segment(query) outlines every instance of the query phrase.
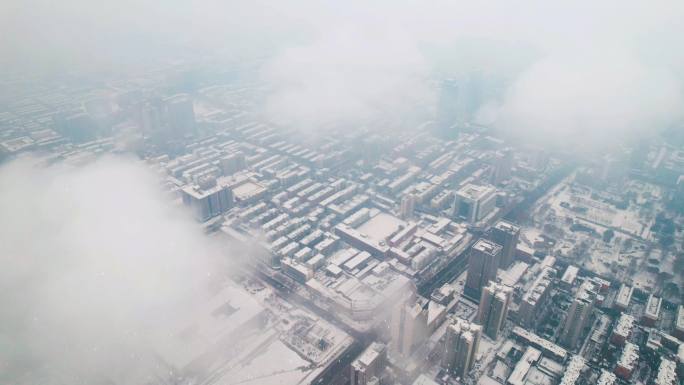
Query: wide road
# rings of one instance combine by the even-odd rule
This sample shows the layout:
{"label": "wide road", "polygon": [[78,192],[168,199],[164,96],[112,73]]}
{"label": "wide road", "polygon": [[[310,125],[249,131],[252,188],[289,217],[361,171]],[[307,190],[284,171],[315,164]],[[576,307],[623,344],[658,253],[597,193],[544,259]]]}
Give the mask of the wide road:
{"label": "wide road", "polygon": [[348,383],[349,366],[353,360],[361,354],[367,347],[371,343],[363,343],[356,340],[344,353],[337,358],[335,362],[331,364],[315,379],[310,383],[313,385],[344,384]]}
{"label": "wide road", "polygon": [[467,267],[467,255],[471,245],[477,240],[474,238],[462,252],[455,257],[441,270],[432,278],[424,282],[418,286],[418,292],[421,296],[428,297],[436,289],[449,282],[463,273]]}

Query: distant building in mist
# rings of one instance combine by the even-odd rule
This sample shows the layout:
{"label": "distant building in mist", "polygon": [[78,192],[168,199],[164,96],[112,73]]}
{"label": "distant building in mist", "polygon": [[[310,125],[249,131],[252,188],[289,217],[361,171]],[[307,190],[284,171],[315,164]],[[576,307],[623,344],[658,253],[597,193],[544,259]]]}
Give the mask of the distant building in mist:
{"label": "distant building in mist", "polygon": [[224,175],[230,175],[234,173],[244,169],[247,167],[245,154],[239,150],[235,152],[225,156],[220,159],[220,164],[222,171]]}
{"label": "distant building in mist", "polygon": [[476,119],[477,113],[484,103],[486,86],[483,72],[479,70],[475,70],[455,78],[447,78],[441,82],[439,92],[439,98],[437,112],[436,134],[441,137],[446,138],[453,138],[458,132],[459,127],[466,123],[471,123]]}
{"label": "distant building in mist", "polygon": [[446,138],[450,138],[455,136],[457,132],[458,115],[460,99],[459,94],[460,91],[457,79],[446,79],[441,84],[440,88],[437,115],[436,134],[441,137]]}
{"label": "distant building in mist", "polygon": [[162,99],[154,99],[148,101],[142,105],[140,113],[141,114],[140,119],[141,127],[143,134],[149,136],[161,132],[164,125],[164,111]]}
{"label": "distant building in mist", "polygon": [[195,131],[195,116],[193,104],[193,101],[189,95],[185,94],[178,94],[164,99],[166,110],[166,120],[171,133],[175,136],[181,136]]}
{"label": "distant building in mist", "polygon": [[93,139],[97,136],[98,130],[98,125],[87,112],[62,112],[57,114],[53,117],[56,130],[64,136],[78,143],[88,141]]}
{"label": "distant building in mist", "polygon": [[508,180],[511,176],[514,158],[513,157],[513,151],[509,148],[496,152],[494,160],[492,166],[491,184],[498,185],[504,181]]}
{"label": "distant building in mist", "polygon": [[189,134],[194,134],[196,130],[196,122],[194,110],[194,106],[191,96],[184,94],[178,94],[164,98],[150,98],[141,104],[139,112],[139,123],[142,131],[145,136],[157,142],[161,143],[172,140],[178,140]]}
{"label": "distant building in mist", "polygon": [[408,194],[401,197],[400,208],[400,214],[403,219],[409,219],[413,217],[417,198],[414,194]]}
{"label": "distant building in mist", "polygon": [[477,113],[484,103],[485,95],[485,78],[483,72],[480,70],[475,70],[466,75],[463,84],[461,96],[463,100],[463,120],[467,122],[473,122],[477,117]]}

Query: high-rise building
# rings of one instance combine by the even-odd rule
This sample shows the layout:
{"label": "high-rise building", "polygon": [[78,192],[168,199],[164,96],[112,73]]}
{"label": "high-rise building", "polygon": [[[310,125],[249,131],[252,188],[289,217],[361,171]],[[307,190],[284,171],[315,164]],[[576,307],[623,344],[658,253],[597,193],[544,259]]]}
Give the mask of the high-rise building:
{"label": "high-rise building", "polygon": [[427,329],[427,310],[417,303],[414,294],[401,303],[395,309],[392,316],[391,327],[391,334],[393,345],[393,349],[402,356],[408,357],[417,345],[423,338]]}
{"label": "high-rise building", "polygon": [[530,329],[535,329],[537,325],[537,319],[542,313],[546,301],[553,284],[553,277],[557,274],[556,270],[548,266],[544,266],[535,279],[528,291],[523,295],[518,312],[517,319],[518,323],[524,327]]}
{"label": "high-rise building", "polygon": [[195,131],[195,116],[193,102],[190,96],[186,94],[178,94],[164,99],[166,122],[170,131],[174,137],[181,136]]}
{"label": "high-rise building", "polygon": [[231,175],[236,172],[246,168],[246,162],[244,153],[240,151],[235,152],[221,158],[220,161],[221,168],[224,175]]}
{"label": "high-rise building", "polygon": [[464,294],[476,301],[480,299],[482,288],[491,281],[496,281],[498,267],[502,249],[502,246],[485,239],[479,239],[471,248],[469,252],[468,269],[466,281],[464,289]]}
{"label": "high-rise building", "polygon": [[457,125],[459,118],[460,97],[459,96],[460,91],[457,79],[445,79],[442,83],[440,89],[435,132],[438,136],[445,138],[452,138],[456,136],[457,132]]}
{"label": "high-rise building", "polygon": [[66,137],[77,143],[83,142],[95,139],[98,134],[98,128],[96,123],[89,114],[80,111],[71,113],[67,112],[61,112],[54,115],[53,118],[57,131]]}
{"label": "high-rise building", "polygon": [[679,383],[681,384],[681,379],[677,373],[677,364],[675,361],[665,358],[661,358],[661,361],[659,365],[657,374],[654,381],[654,385],[675,385]]}
{"label": "high-rise building", "polygon": [[163,112],[161,100],[155,100],[151,100],[142,105],[140,113],[141,127],[144,135],[149,136],[158,134],[162,130],[163,124]]}
{"label": "high-rise building", "polygon": [[445,347],[442,365],[451,373],[456,376],[463,377],[472,369],[478,349],[482,331],[481,326],[472,323],[460,318],[455,317],[450,319],[446,330]]}
{"label": "high-rise building", "polygon": [[618,361],[615,366],[614,373],[625,381],[629,381],[632,375],[638,364],[639,358],[639,347],[631,342],[626,342],[624,346],[620,357]]}
{"label": "high-rise building", "polygon": [[400,205],[400,214],[403,219],[409,219],[413,217],[414,212],[417,199],[414,194],[407,194],[402,197]]}
{"label": "high-rise building", "polygon": [[496,153],[492,166],[491,184],[497,185],[510,178],[513,165],[513,154],[510,148],[506,148]]}
{"label": "high-rise building", "polygon": [[222,214],[233,206],[233,195],[231,189],[227,186],[223,184],[217,184],[215,178],[203,178],[198,184],[187,185],[181,190],[183,203],[191,208],[194,216],[198,221],[203,222],[211,218]]}
{"label": "high-rise building", "polygon": [[519,239],[520,231],[520,227],[506,221],[502,220],[497,222],[492,229],[491,238],[494,242],[502,246],[502,253],[500,263],[500,268],[504,269],[511,265],[515,258],[516,247]]}
{"label": "high-rise building", "polygon": [[614,303],[614,307],[618,310],[624,311],[628,309],[634,290],[633,288],[625,284],[622,284],[615,299]]}
{"label": "high-rise building", "polygon": [[468,184],[456,191],[453,208],[454,216],[461,218],[469,222],[474,223],[478,222],[491,213],[495,206],[496,202],[496,189],[491,186]]}
{"label": "high-rise building", "polygon": [[610,342],[618,346],[623,346],[628,339],[631,334],[635,324],[636,320],[633,316],[626,313],[622,313],[618,319],[617,323],[616,323],[610,338]]}
{"label": "high-rise building", "polygon": [[572,303],[567,312],[560,338],[560,343],[571,349],[577,346],[577,343],[582,332],[589,322],[596,298],[597,293],[593,284],[586,280],[579,288]]}
{"label": "high-rise building", "polygon": [[353,385],[371,385],[373,380],[379,378],[386,361],[387,354],[385,345],[377,342],[374,342],[364,350],[364,352],[351,363],[350,384]]}
{"label": "high-rise building", "polygon": [[462,96],[463,102],[463,113],[465,121],[470,122],[476,120],[478,112],[484,101],[485,97],[485,78],[483,72],[480,70],[473,70],[465,76],[463,82],[464,84]]}
{"label": "high-rise building", "polygon": [[586,362],[584,358],[580,355],[574,355],[569,361],[565,368],[564,373],[559,385],[573,385],[577,384],[580,377],[582,373],[586,368]]}
{"label": "high-rise building", "polygon": [[484,333],[492,339],[496,340],[498,334],[503,328],[508,313],[509,305],[511,301],[512,289],[508,286],[490,281],[488,286],[483,288],[477,315],[476,319],[478,324],[482,325],[484,329]]}

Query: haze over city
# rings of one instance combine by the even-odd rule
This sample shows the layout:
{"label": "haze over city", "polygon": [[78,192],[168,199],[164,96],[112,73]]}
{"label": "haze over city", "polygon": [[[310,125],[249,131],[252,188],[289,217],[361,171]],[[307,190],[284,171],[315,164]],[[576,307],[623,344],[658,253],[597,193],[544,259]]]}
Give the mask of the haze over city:
{"label": "haze over city", "polygon": [[576,1],[571,3],[428,1],[159,1],[8,0],[0,4],[0,384],[79,384],[204,385],[254,384],[451,385],[676,385],[684,379],[684,158],[684,2]]}

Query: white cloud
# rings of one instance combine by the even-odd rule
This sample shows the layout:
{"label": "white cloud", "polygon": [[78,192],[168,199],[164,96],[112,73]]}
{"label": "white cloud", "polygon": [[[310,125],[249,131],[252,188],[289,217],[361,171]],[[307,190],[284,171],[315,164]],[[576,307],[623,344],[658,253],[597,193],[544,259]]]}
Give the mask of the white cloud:
{"label": "white cloud", "polygon": [[626,53],[613,54],[606,52],[596,55],[586,52],[574,52],[548,56],[524,72],[513,84],[505,95],[494,123],[505,132],[515,136],[521,135],[523,141],[562,146],[581,146],[583,151],[589,149],[597,150],[604,147],[618,144],[622,141],[635,139],[644,134],[650,135],[682,118],[684,110],[684,100],[678,80],[668,68],[647,65]]}
{"label": "white cloud", "polygon": [[120,62],[139,64],[157,57],[198,56],[201,51],[233,62],[245,54],[270,58],[261,73],[272,89],[263,99],[263,111],[268,118],[311,133],[328,124],[352,128],[371,118],[414,127],[426,111],[435,110],[438,91],[429,78],[435,74],[448,76],[477,68],[496,81],[498,96],[484,113],[496,127],[511,130],[522,139],[554,143],[570,134],[600,146],[618,130],[630,136],[652,134],[665,125],[678,124],[684,81],[684,56],[679,46],[684,30],[684,2],[673,0],[646,2],[638,0],[577,1],[558,3],[529,0],[518,1],[386,0],[371,3],[355,0],[345,2],[296,0],[286,2],[201,0],[98,2],[67,0],[56,5],[45,0],[12,0],[3,3],[1,31],[5,62],[29,58],[20,63],[50,67],[65,63],[69,70],[102,65],[118,70],[128,68]]}
{"label": "white cloud", "polygon": [[[522,140],[549,145],[567,145],[571,139],[587,144],[586,148],[598,148],[615,143],[615,139],[654,134],[664,127],[678,123],[681,118],[684,69],[678,47],[684,28],[678,21],[684,16],[684,5],[676,1],[649,3],[634,1],[580,1],[564,4],[530,1],[512,3],[499,0],[479,2],[441,1],[421,2],[407,1],[377,3],[370,7],[354,2],[311,15],[320,19],[311,32],[314,40],[284,51],[269,63],[265,79],[276,87],[267,99],[266,110],[275,121],[282,118],[296,128],[304,128],[324,122],[357,122],[369,117],[394,115],[406,120],[416,116],[416,105],[423,101],[433,106],[438,92],[428,81],[434,70],[447,75],[477,69],[497,80],[507,79],[506,83],[496,85],[503,88],[482,113],[493,126],[508,132]],[[356,32],[340,36],[339,30]]]}
{"label": "white cloud", "polygon": [[359,125],[370,120],[381,119],[399,120],[410,114],[415,114],[422,104],[428,102],[433,95],[428,85],[429,65],[413,44],[405,44],[407,38],[398,30],[385,28],[381,26],[355,25],[335,29],[317,38],[311,43],[287,49],[264,68],[263,76],[272,89],[265,101],[267,114],[272,120],[309,131],[322,129],[332,125]]}
{"label": "white cloud", "polygon": [[0,310],[0,382],[21,379],[26,383],[51,383],[34,376],[44,375],[56,383],[96,383],[107,380],[127,384],[138,370],[149,370],[138,360],[167,337],[160,332],[175,319],[191,311],[198,300],[206,298],[209,282],[225,271],[228,249],[208,239],[184,210],[172,207],[162,195],[155,175],[133,160],[114,158],[106,158],[82,167],[73,168],[62,165],[39,169],[24,159],[0,167]]}

